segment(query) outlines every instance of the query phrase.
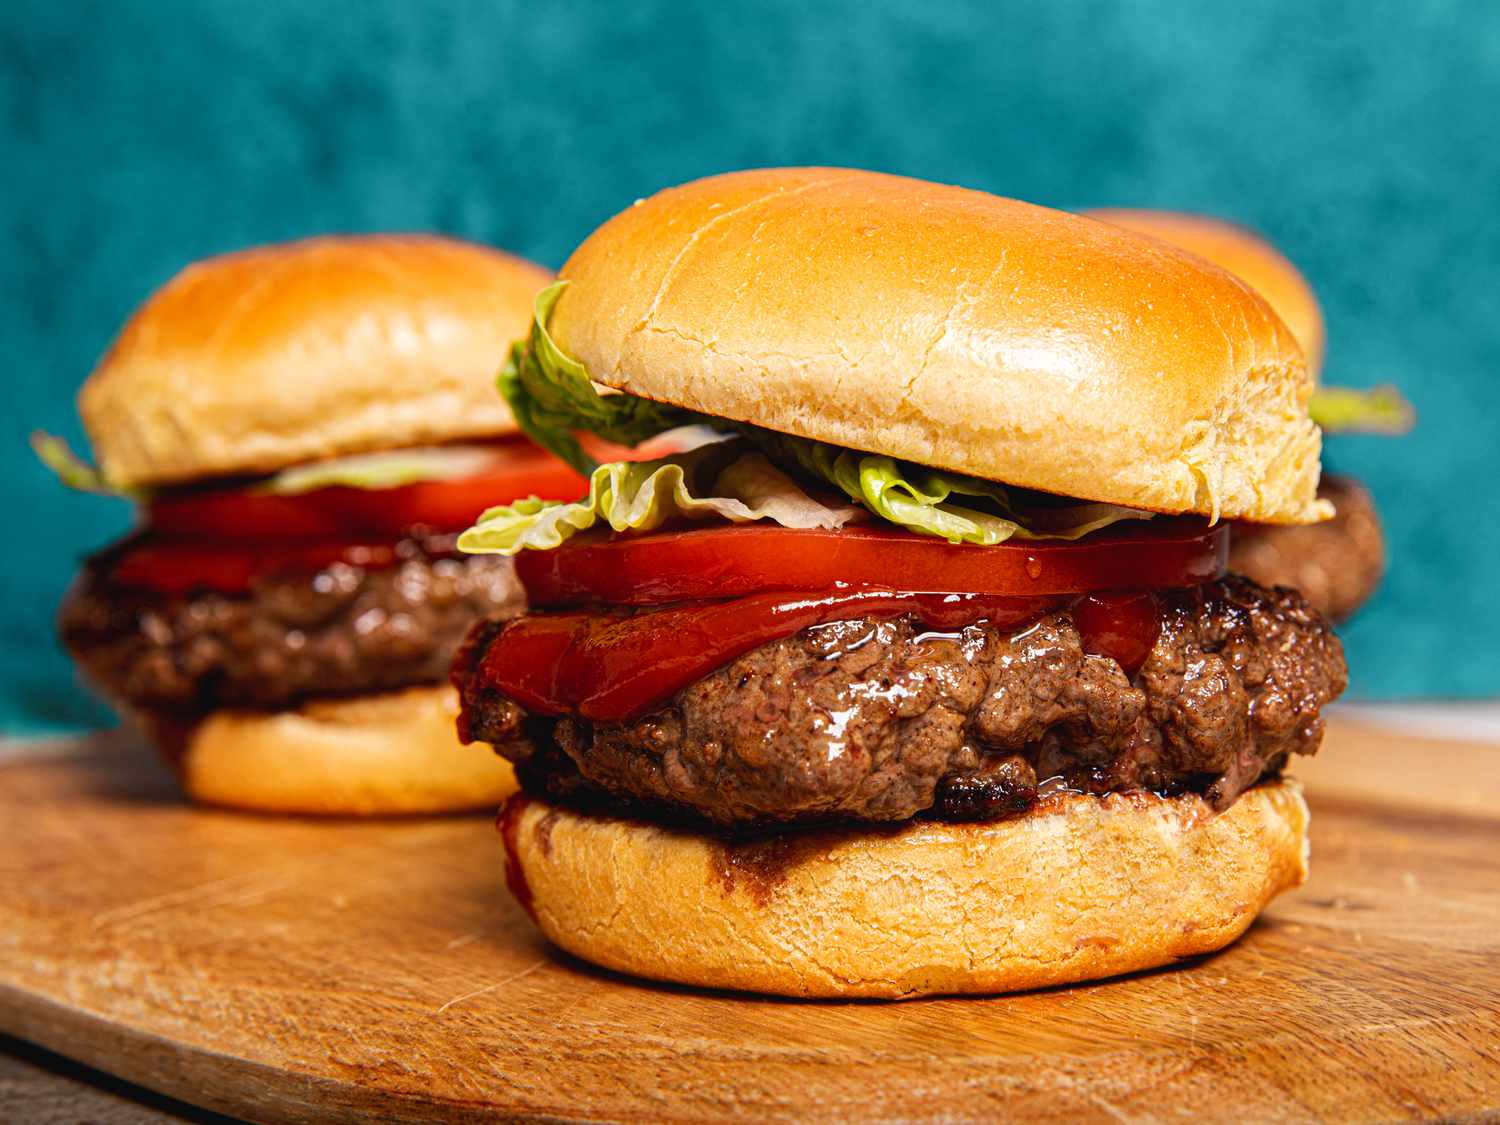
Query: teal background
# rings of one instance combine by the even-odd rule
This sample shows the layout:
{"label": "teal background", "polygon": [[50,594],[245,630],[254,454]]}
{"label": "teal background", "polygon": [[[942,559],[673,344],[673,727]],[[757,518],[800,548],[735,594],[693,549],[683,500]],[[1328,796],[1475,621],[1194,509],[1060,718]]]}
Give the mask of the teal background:
{"label": "teal background", "polygon": [[1118,203],[1200,210],[1238,219],[1269,234],[1309,274],[1328,310],[1331,379],[1352,384],[1397,381],[1417,404],[1422,425],[1407,439],[1334,439],[1326,460],[1371,482],[1385,513],[1394,559],[1384,590],[1347,632],[1356,697],[1473,696],[1500,691],[1497,477],[1500,473],[1500,275],[1500,6],[1490,0],[1402,3],[1288,1],[1256,4],[1052,2],[628,3],[150,0],[5,0],[0,10],[0,327],[11,397],[0,445],[7,536],[0,590],[0,731],[15,732],[107,722],[107,712],[79,689],[52,636],[51,616],[78,559],[128,526],[124,504],[64,492],[29,458],[24,435],[38,425],[80,438],[71,396],[131,308],[190,259],[250,244],[330,231],[426,228],[493,242],[554,265],[596,224],[638,196],[701,174],[754,165],[815,162],[876,168],[969,185],[1063,207]]}

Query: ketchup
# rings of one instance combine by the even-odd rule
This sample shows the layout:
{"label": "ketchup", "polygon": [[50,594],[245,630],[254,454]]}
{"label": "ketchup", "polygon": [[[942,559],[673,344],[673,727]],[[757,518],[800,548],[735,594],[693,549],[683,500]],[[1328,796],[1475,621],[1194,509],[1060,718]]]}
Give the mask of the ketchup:
{"label": "ketchup", "polygon": [[518,792],[512,795],[501,809],[497,823],[505,851],[504,871],[507,888],[523,908],[534,918],[533,895],[521,864],[518,845],[518,837],[521,819],[530,802],[524,794]]}
{"label": "ketchup", "polygon": [[387,569],[417,555],[455,557],[454,536],[428,536],[388,542],[322,541],[249,544],[210,542],[192,538],[181,538],[145,532],[118,546],[107,558],[109,581],[116,586],[143,589],[170,595],[187,595],[204,589],[231,595],[245,592],[256,579],[273,575],[311,575],[339,563],[370,570]]}
{"label": "ketchup", "polygon": [[653,611],[632,613],[624,609],[533,613],[508,623],[479,661],[478,675],[534,714],[577,715],[596,722],[618,722],[639,716],[683,688],[752,649],[817,624],[857,616],[891,617],[912,614],[933,629],[952,630],[983,620],[1003,628],[1019,627],[1066,603],[1066,599],[1005,597],[962,593],[933,593],[868,590],[832,592],[819,596],[772,592],[719,602],[685,603]]}
{"label": "ketchup", "polygon": [[1160,634],[1160,605],[1155,595],[1148,591],[1132,593],[1092,593],[1080,597],[1072,606],[1072,615],[1086,653],[1113,658],[1131,678],[1140,670]]}
{"label": "ketchup", "polygon": [[[1021,598],[971,594],[867,590],[830,592],[816,596],[776,591],[722,601],[681,603],[659,609],[633,612],[623,607],[535,612],[508,622],[480,658],[475,670],[482,682],[502,692],[535,715],[575,715],[594,722],[619,722],[637,718],[685,687],[755,648],[821,623],[852,617],[892,617],[910,614],[932,629],[950,631],[981,622],[1004,629],[1019,628],[1070,604],[1069,598]],[[1161,628],[1156,595],[1146,593],[1089,593],[1070,602],[1086,653],[1113,658],[1133,677],[1152,650]]]}
{"label": "ketchup", "polygon": [[202,589],[229,594],[243,593],[255,579],[271,573],[313,573],[340,562],[370,568],[388,567],[396,562],[393,545],[323,544],[282,545],[260,548],[237,545],[216,545],[151,537],[133,542],[121,552],[110,571],[110,580],[116,585],[146,589],[165,594],[187,594]]}

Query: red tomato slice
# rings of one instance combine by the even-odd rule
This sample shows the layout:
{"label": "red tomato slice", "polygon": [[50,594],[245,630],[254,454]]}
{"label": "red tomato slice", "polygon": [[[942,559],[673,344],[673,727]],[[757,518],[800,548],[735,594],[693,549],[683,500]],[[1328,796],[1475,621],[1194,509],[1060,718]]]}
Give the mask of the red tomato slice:
{"label": "red tomato slice", "polygon": [[419,528],[435,532],[456,532],[468,527],[485,508],[533,495],[554,499],[574,499],[588,488],[583,478],[564,463],[528,441],[504,442],[502,462],[484,473],[460,479],[425,481],[389,489],[371,490],[337,486],[294,495],[278,495],[241,489],[217,489],[165,495],[149,502],[147,524],[157,534],[247,543],[300,540],[398,539]]}
{"label": "red tomato slice", "polygon": [[[468,527],[484,509],[532,495],[569,500],[584,493],[588,482],[564,463],[524,438],[494,444],[497,463],[485,472],[458,479],[426,481],[384,490],[330,487],[290,496],[227,488],[188,491],[156,497],[147,507],[146,532],[121,547],[109,563],[112,582],[177,595],[202,589],[242,593],[253,579],[274,573],[314,573],[338,561],[366,567],[394,566],[403,556],[400,540],[422,537],[427,554],[450,552],[432,542]],[[663,455],[673,448],[670,437],[630,451],[588,436],[581,439],[592,456],[601,461]]]}
{"label": "red tomato slice", "polygon": [[1229,529],[1193,519],[1161,519],[1108,529],[1079,541],[1012,542],[990,547],[959,545],[890,528],[856,526],[835,530],[801,530],[759,525],[733,525],[619,537],[583,536],[556,550],[522,552],[516,566],[533,605],[554,606],[595,602],[625,605],[654,605],[689,600],[737,597],[770,589],[820,592],[837,589],[961,590],[980,594],[1028,597],[1123,589],[1138,590],[1197,585],[1223,575],[1227,558]]}
{"label": "red tomato slice", "polygon": [[682,605],[634,614],[583,611],[529,614],[507,624],[480,659],[474,672],[486,686],[496,688],[535,714],[576,715],[598,722],[624,721],[637,716],[747,651],[815,624],[858,616],[894,616],[913,613],[934,629],[955,629],[983,619],[1005,627],[1029,623],[1065,599],[1040,597],[1012,598],[970,593],[913,593],[862,589],[809,597],[782,592],[757,594],[731,601]]}

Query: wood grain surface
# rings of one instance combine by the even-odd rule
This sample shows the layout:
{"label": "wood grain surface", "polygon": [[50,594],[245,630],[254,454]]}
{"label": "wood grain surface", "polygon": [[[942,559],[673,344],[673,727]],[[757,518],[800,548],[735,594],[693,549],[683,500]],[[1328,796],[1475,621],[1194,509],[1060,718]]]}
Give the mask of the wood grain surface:
{"label": "wood grain surface", "polygon": [[179,804],[169,778],[136,748],[107,737],[0,764],[0,1029],[142,1085],[214,1110],[265,1121],[566,1119],[609,1120],[986,1120],[1410,1120],[1495,1116],[1500,1100],[1500,748],[1402,739],[1343,724],[1303,772],[1314,813],[1313,877],[1224,953],[1163,971],[1068,989],[997,998],[850,1004],[775,1001],[652,986],[593,970],[547,948],[502,890],[500,850],[488,820],[455,819],[332,824],[198,810]]}
{"label": "wood grain surface", "polygon": [[11,1125],[234,1125],[237,1120],[146,1090],[11,1037],[0,1035],[0,1119]]}

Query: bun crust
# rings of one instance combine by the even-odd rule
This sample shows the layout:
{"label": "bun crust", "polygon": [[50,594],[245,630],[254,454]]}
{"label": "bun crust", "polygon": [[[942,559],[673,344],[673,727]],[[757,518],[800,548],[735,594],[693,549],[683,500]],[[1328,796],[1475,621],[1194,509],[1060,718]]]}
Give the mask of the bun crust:
{"label": "bun crust", "polygon": [[992,993],[1071,983],[1150,968],[1222,948],[1241,934],[1274,896],[1305,881],[1308,811],[1294,782],[1255,787],[1217,816],[1197,797],[1060,795],[1022,818],[985,824],[913,822],[891,831],[830,830],[732,846],[707,836],[619,819],[584,815],[517,796],[502,817],[512,887],[523,874],[533,916],[550,941],[576,955],[614,970],[686,984],[804,997],[895,999],[937,994]]}
{"label": "bun crust", "polygon": [[263,812],[332,815],[376,815],[434,813],[492,808],[516,789],[511,765],[485,746],[462,746],[454,730],[459,706],[455,690],[446,685],[414,688],[394,693],[309,702],[298,710],[274,713],[216,712],[193,730],[178,768],[188,796],[203,803]]}
{"label": "bun crust", "polygon": [[571,281],[550,324],[558,343],[602,383],[649,398],[802,436],[1045,491],[1148,509],[1280,522],[1312,522],[1329,514],[1315,499],[1321,437],[1305,411],[1312,384],[1294,337],[1250,286],[1194,256],[1104,223],[960,188],[865,172],[831,169],[772,169],[719,176],[661,192],[615,217],[588,238],[560,272]]}
{"label": "bun crust", "polygon": [[1084,214],[1161,240],[1191,252],[1244,280],[1263,296],[1297,338],[1315,380],[1322,370],[1326,333],[1321,308],[1310,284],[1285,256],[1253,232],[1236,224],[1205,216],[1167,211],[1116,209],[1096,209]]}
{"label": "bun crust", "polygon": [[334,236],[253,249],[200,261],[177,274],[136,312],[79,393],[79,409],[105,478],[120,486],[153,486],[212,476],[269,472],[300,462],[358,452],[505,434],[517,428],[493,383],[509,344],[528,330],[533,299],[551,275],[539,266],[488,248],[431,235]]}

